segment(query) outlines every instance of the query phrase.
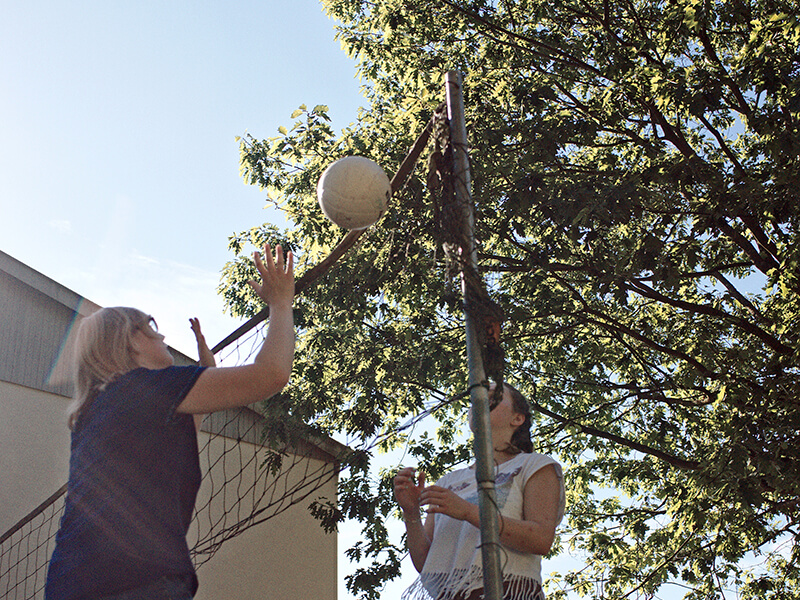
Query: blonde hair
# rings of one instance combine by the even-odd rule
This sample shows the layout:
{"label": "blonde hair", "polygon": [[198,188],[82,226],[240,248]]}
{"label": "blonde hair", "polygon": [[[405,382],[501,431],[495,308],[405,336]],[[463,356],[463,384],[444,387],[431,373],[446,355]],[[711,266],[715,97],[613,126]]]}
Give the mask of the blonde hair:
{"label": "blonde hair", "polygon": [[105,387],[119,376],[140,366],[133,356],[132,338],[137,331],[142,331],[147,335],[152,335],[147,325],[153,320],[151,316],[137,309],[125,307],[108,307],[100,310],[82,320],[78,328],[74,344],[74,374],[75,396],[68,409],[68,426],[73,430],[82,413]]}

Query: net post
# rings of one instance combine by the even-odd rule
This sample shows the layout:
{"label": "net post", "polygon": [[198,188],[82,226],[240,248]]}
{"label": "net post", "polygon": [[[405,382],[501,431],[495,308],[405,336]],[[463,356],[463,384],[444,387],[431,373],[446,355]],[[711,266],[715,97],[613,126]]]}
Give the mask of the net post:
{"label": "net post", "polygon": [[453,177],[456,202],[461,209],[461,221],[462,227],[460,248],[461,280],[465,317],[466,344],[469,375],[469,385],[474,427],[474,450],[476,461],[476,478],[478,490],[484,593],[485,600],[501,600],[503,594],[499,544],[499,525],[496,498],[493,452],[489,414],[489,393],[478,333],[480,326],[469,309],[477,300],[474,288],[470,281],[475,282],[478,275],[477,248],[474,235],[474,206],[471,194],[471,182],[461,73],[449,70],[445,75],[446,98],[451,142],[453,149]]}

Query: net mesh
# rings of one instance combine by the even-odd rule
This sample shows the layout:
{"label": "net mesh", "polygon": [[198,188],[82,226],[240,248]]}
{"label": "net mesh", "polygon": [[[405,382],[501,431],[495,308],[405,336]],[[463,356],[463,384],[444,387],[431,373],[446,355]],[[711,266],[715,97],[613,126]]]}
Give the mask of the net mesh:
{"label": "net mesh", "polygon": [[[192,525],[188,536],[193,561],[198,569],[212,558],[222,544],[246,530],[280,514],[308,498],[338,476],[336,458],[314,443],[298,441],[280,448],[268,447],[263,440],[263,417],[251,409],[245,408],[215,413],[206,417],[203,426],[204,435],[200,453],[203,480]],[[0,600],[37,600],[43,598],[47,567],[63,512],[66,489],[66,484],[0,538]],[[240,364],[246,362],[259,347],[264,334],[263,324],[232,347],[218,362]],[[338,447],[334,442],[329,449],[333,453]]]}
{"label": "net mesh", "polygon": [[63,498],[66,491],[65,485],[0,538],[0,597],[12,599],[42,598],[44,589],[47,564],[53,548],[55,534],[58,528],[63,510]]}

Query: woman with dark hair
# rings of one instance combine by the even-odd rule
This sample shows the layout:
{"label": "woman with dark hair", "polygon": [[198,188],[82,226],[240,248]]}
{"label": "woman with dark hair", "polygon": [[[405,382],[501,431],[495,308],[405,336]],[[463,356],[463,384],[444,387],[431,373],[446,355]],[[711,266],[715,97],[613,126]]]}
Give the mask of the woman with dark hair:
{"label": "woman with dark hair", "polygon": [[[565,499],[562,470],[558,463],[545,455],[534,453],[530,435],[531,420],[529,403],[520,392],[506,383],[501,401],[489,412],[494,453],[496,501],[500,514],[500,540],[502,557],[504,600],[543,600],[541,569],[541,557],[549,552],[555,537],[556,528],[564,515]],[[477,600],[483,597],[483,581],[477,484],[473,465],[447,474],[431,486],[425,486],[425,475],[410,467],[401,469],[394,478],[395,496],[403,512],[409,552],[420,577],[403,595],[403,600]],[[427,513],[424,522],[419,514],[423,506]]]}
{"label": "woman with dark hair", "polygon": [[76,334],[75,397],[67,418],[72,434],[68,487],[64,511],[49,567],[45,592],[45,600],[191,600],[198,586],[186,539],[201,478],[194,416],[268,399],[283,388],[290,377],[295,345],[293,318],[294,279],[292,254],[276,247],[274,259],[267,244],[264,261],[257,252],[253,259],[262,281],[249,283],[271,310],[265,339],[252,364],[217,369],[196,320],[191,321],[201,355],[201,366],[175,367],[171,354],[151,315],[129,307],[106,307],[83,319]]}

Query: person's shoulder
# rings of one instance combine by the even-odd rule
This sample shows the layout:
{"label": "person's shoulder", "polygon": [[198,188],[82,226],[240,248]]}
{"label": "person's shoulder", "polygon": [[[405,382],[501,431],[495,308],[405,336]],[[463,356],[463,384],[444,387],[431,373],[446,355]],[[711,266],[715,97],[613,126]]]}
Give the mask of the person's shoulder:
{"label": "person's shoulder", "polygon": [[530,453],[521,453],[510,462],[519,461],[515,463],[530,474],[532,474],[545,467],[551,465],[555,468],[557,474],[560,476],[562,472],[562,468],[559,462],[552,457],[541,453],[532,452]]}
{"label": "person's shoulder", "polygon": [[155,377],[164,376],[173,376],[183,374],[191,374],[205,370],[207,367],[196,365],[173,365],[159,369],[144,369],[146,368],[137,369],[137,371],[144,371],[147,375]]}
{"label": "person's shoulder", "polygon": [[120,375],[107,385],[100,397],[113,398],[134,394],[139,397],[145,397],[159,394],[166,390],[180,389],[186,386],[191,385],[205,368],[197,366],[172,366],[161,369],[150,369],[139,367]]}
{"label": "person's shoulder", "polygon": [[123,375],[120,379],[124,378],[128,381],[146,382],[148,381],[153,382],[194,377],[199,375],[206,367],[194,365],[184,366],[178,366],[174,365],[160,369],[137,368]]}
{"label": "person's shoulder", "polygon": [[528,453],[520,453],[517,457],[526,462],[559,462],[552,457],[548,455],[535,452]]}
{"label": "person's shoulder", "polygon": [[179,376],[183,375],[190,376],[200,373],[210,367],[196,365],[175,365],[156,371],[168,376]]}
{"label": "person's shoulder", "polygon": [[117,375],[101,389],[101,395],[104,393],[112,393],[120,389],[124,389],[132,385],[137,385],[141,377],[146,376],[146,374],[149,370],[142,367],[139,367]]}

